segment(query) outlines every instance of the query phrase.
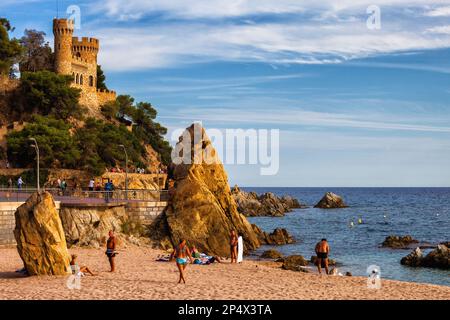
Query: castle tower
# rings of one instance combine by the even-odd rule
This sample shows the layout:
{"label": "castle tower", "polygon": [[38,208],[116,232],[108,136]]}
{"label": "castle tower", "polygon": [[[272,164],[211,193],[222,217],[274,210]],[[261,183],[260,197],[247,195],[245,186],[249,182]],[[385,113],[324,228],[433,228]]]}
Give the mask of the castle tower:
{"label": "castle tower", "polygon": [[55,62],[55,69],[56,73],[61,74],[71,74],[72,46],[72,38],[74,30],[74,24],[72,20],[64,19],[54,19],[53,22],[54,44]]}

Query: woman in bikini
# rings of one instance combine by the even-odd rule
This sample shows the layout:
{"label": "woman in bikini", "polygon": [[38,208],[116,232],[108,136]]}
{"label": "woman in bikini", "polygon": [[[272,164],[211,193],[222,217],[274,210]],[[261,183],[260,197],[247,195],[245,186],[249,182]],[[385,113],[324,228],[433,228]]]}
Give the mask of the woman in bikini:
{"label": "woman in bikini", "polygon": [[176,247],[171,255],[170,260],[172,261],[175,256],[177,266],[180,273],[180,277],[178,283],[182,283],[180,282],[186,283],[184,275],[184,271],[186,267],[188,262],[188,257],[191,263],[193,263],[193,259],[190,251],[187,245],[185,240],[181,240],[178,246]]}
{"label": "woman in bikini", "polygon": [[238,247],[238,237],[234,229],[231,231],[230,240],[230,247],[231,263],[237,263]]}

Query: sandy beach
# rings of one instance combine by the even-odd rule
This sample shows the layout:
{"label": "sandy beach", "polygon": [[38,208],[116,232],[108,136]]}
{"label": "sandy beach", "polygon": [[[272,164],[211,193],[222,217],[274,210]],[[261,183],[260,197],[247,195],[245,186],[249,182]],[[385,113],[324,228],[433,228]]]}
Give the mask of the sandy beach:
{"label": "sandy beach", "polygon": [[82,277],[80,290],[69,290],[66,285],[67,277],[53,276],[25,277],[14,271],[23,267],[20,257],[15,248],[0,248],[0,299],[61,299],[65,300],[126,299],[148,299],[153,300],[176,299],[257,299],[267,300],[282,299],[325,299],[329,300],[344,299],[450,299],[450,287],[433,285],[383,280],[381,290],[367,289],[366,278],[329,276],[281,270],[275,264],[246,260],[242,265],[231,265],[226,262],[207,266],[189,265],[187,271],[187,285],[177,284],[178,274],[175,264],[155,261],[156,257],[164,252],[145,247],[129,247],[121,251],[117,259],[118,269],[114,274],[108,272],[108,263],[102,249],[89,249],[81,248],[71,249],[70,252],[78,254],[79,265],[86,265],[99,275]]}

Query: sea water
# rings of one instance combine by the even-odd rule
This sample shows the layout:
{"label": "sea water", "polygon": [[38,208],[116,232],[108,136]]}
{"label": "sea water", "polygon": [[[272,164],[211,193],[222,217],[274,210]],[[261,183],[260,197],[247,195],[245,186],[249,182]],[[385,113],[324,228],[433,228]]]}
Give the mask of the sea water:
{"label": "sea water", "polygon": [[[400,260],[413,250],[396,250],[379,247],[387,235],[410,235],[422,242],[437,243],[450,240],[450,188],[241,188],[246,191],[254,191],[258,193],[271,192],[279,196],[291,195],[310,207],[306,209],[297,209],[283,217],[257,217],[249,218],[250,223],[255,223],[265,231],[270,232],[279,227],[284,228],[298,241],[294,244],[275,247],[284,255],[300,254],[309,259],[314,253],[315,244],[322,238],[327,238],[331,249],[330,257],[340,263],[339,272],[349,271],[354,275],[366,276],[367,268],[372,265],[380,266],[382,278],[445,285],[450,286],[450,271],[426,268],[414,268],[400,265]],[[328,190],[343,197],[349,208],[337,209],[318,209],[313,207]],[[264,245],[253,254],[259,254],[269,247]],[[363,224],[357,224],[361,217]],[[353,220],[354,227],[350,227]]]}

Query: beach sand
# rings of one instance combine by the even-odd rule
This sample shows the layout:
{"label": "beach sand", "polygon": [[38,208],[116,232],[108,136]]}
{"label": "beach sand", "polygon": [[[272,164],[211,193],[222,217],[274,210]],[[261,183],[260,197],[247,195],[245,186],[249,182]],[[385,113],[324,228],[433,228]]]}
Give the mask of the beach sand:
{"label": "beach sand", "polygon": [[163,252],[145,247],[129,247],[120,252],[117,258],[117,273],[108,273],[109,266],[103,249],[89,249],[81,248],[71,249],[70,252],[78,254],[78,264],[88,266],[99,275],[82,277],[80,290],[69,290],[66,285],[67,276],[43,276],[25,277],[14,271],[23,267],[20,257],[15,248],[0,248],[0,299],[61,299],[66,300],[123,299],[148,299],[152,300],[171,299],[257,299],[265,300],[284,299],[296,300],[303,299],[450,299],[450,287],[406,282],[382,280],[382,289],[367,289],[366,278],[330,276],[282,270],[273,263],[246,261],[240,265],[231,265],[226,262],[207,266],[189,265],[187,269],[187,285],[177,284],[178,272],[175,263],[155,262],[156,257]]}

